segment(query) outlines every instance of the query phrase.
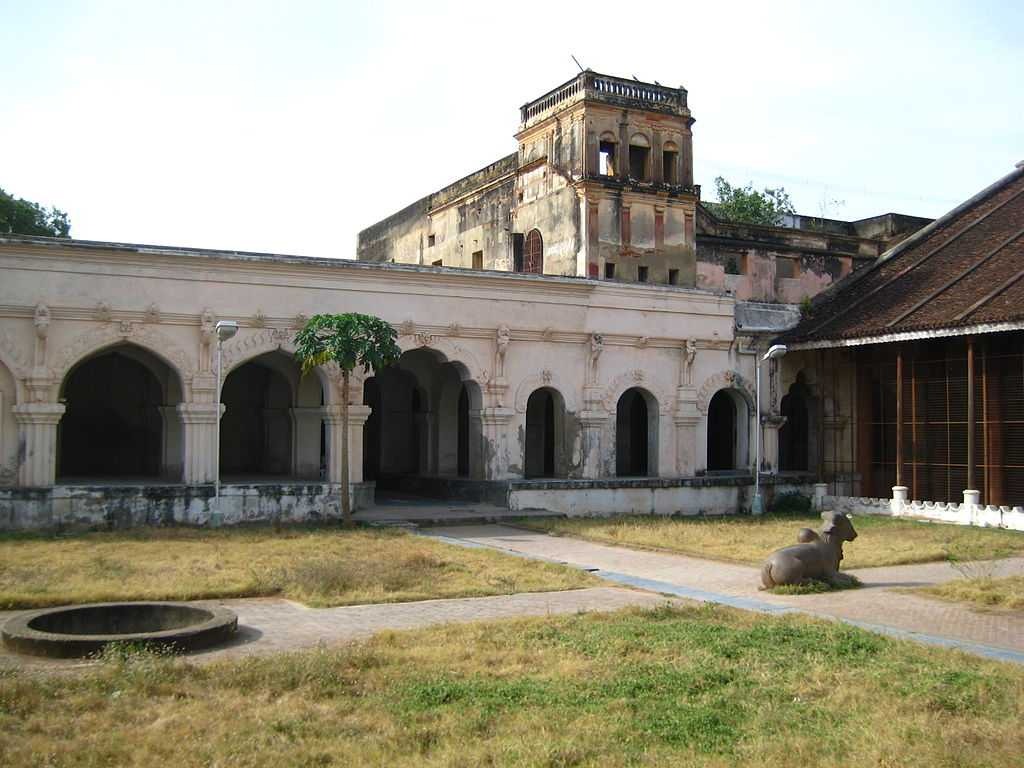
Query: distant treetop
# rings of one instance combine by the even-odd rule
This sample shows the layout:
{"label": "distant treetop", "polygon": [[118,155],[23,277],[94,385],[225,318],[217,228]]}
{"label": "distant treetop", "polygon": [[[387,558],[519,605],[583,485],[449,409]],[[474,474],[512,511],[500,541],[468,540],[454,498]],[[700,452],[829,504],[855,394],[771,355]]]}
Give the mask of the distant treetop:
{"label": "distant treetop", "polygon": [[70,234],[70,223],[67,213],[54,207],[47,209],[32,201],[16,198],[0,189],[0,234],[13,234],[67,238]]}
{"label": "distant treetop", "polygon": [[761,193],[753,188],[752,183],[748,183],[745,187],[734,187],[721,176],[714,179],[718,201],[703,203],[715,216],[729,221],[774,226],[781,225],[784,215],[795,213],[790,197],[782,186],[776,189],[766,188]]}

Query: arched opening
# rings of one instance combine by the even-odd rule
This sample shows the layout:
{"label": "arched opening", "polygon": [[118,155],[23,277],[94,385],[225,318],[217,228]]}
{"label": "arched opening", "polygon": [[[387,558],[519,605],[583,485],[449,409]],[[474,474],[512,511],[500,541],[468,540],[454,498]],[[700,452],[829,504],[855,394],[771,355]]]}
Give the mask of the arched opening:
{"label": "arched opening", "polygon": [[662,170],[664,183],[674,185],[679,183],[680,176],[678,167],[679,155],[679,150],[677,145],[671,141],[666,141],[662,146]]}
{"label": "arched opening", "polygon": [[630,388],[618,400],[616,415],[616,475],[621,476],[657,476],[658,439],[658,412],[657,401],[648,391],[638,388]]}
{"label": "arched opening", "polygon": [[482,436],[479,415],[482,397],[479,387],[460,363],[446,361],[437,351],[423,348],[405,352],[396,364],[386,368],[367,380],[364,386],[364,403],[372,408],[364,427],[364,478],[376,481],[378,501],[390,496],[425,495],[444,495],[445,478],[481,478],[483,474],[481,454]]}
{"label": "arched opening", "polygon": [[726,472],[743,470],[747,464],[748,442],[748,422],[750,410],[747,401],[741,393],[734,389],[722,389],[715,393],[709,403],[707,414],[707,471],[712,472]]}
{"label": "arched opening", "polygon": [[261,355],[240,365],[228,374],[222,386],[221,401],[224,406],[220,434],[220,475],[223,482],[244,482],[295,479],[320,479],[324,472],[325,438],[323,423],[323,387],[316,373],[302,377],[294,358],[282,352],[276,351]]}
{"label": "arched opening", "polygon": [[536,390],[528,397],[525,424],[525,438],[524,475],[528,478],[550,478],[566,476],[566,464],[564,456],[564,400],[555,389],[545,387]]}
{"label": "arched opening", "polygon": [[525,241],[525,247],[523,267],[523,273],[543,274],[544,270],[543,263],[543,240],[539,230],[533,229],[527,235]]}
{"label": "arched opening", "polygon": [[603,176],[614,177],[617,173],[617,159],[616,155],[617,141],[615,135],[610,132],[603,132],[599,139],[598,168],[598,173]]}
{"label": "arched opening", "polygon": [[780,405],[781,414],[785,417],[786,421],[779,431],[779,471],[808,471],[812,468],[811,461],[812,455],[811,433],[812,411],[811,404],[812,398],[801,371],[796,381],[782,399]]}
{"label": "arched opening", "polygon": [[711,399],[708,411],[708,471],[727,471],[736,469],[735,452],[737,417],[735,403],[725,390],[716,393]]}
{"label": "arched opening", "polygon": [[162,360],[145,349],[129,344],[122,344],[96,354],[77,365],[64,380],[61,393],[67,409],[58,426],[57,475],[59,481],[141,479],[177,482],[181,477],[183,459],[181,422],[175,407],[181,400],[181,385],[177,374]]}
{"label": "arched opening", "polygon": [[650,175],[650,142],[645,135],[637,133],[630,139],[629,154],[629,175],[632,179],[642,181],[649,181]]}

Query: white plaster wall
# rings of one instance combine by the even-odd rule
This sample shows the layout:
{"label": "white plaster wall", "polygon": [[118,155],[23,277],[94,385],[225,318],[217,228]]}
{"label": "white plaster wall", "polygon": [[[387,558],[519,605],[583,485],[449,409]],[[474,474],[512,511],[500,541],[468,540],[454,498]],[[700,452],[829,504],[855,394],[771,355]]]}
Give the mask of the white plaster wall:
{"label": "white plaster wall", "polygon": [[[55,403],[62,379],[75,363],[104,348],[125,341],[142,346],[165,361],[181,377],[184,402],[189,405],[213,402],[211,355],[203,358],[201,315],[208,310],[215,319],[237,319],[242,328],[225,347],[226,367],[278,348],[288,352],[296,327],[316,312],[358,311],[378,315],[398,328],[403,350],[428,346],[478,384],[481,400],[475,409],[492,455],[482,475],[489,479],[522,476],[522,456],[517,434],[523,415],[516,410],[517,393],[531,391],[547,381],[562,394],[570,411],[605,417],[598,476],[614,474],[614,411],[618,396],[631,386],[641,386],[657,398],[659,410],[658,468],[663,477],[678,474],[674,417],[682,397],[696,400],[708,380],[727,371],[753,381],[753,354],[739,353],[733,342],[733,300],[695,290],[574,279],[380,266],[334,260],[259,258],[206,252],[0,243],[0,334],[2,359],[32,360],[34,301],[45,303],[52,314],[45,355],[42,400]],[[692,389],[681,393],[681,349],[687,339],[699,340]],[[605,336],[594,386],[586,387],[591,333]],[[497,327],[506,325],[511,334],[503,376],[498,377],[495,340]],[[10,383],[4,389],[3,451],[11,456]],[[351,402],[362,403],[362,374],[355,378]],[[336,378],[325,391],[328,407],[338,402]],[[354,479],[361,477],[361,467],[352,466]],[[21,366],[18,379],[28,376],[28,367]],[[186,434],[186,453],[193,450]]]}

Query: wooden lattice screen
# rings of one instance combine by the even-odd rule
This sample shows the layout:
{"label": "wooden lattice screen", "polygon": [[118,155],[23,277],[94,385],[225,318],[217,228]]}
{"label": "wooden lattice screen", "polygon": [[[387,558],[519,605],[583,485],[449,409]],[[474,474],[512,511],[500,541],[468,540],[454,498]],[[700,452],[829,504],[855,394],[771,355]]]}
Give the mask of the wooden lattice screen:
{"label": "wooden lattice screen", "polygon": [[[858,353],[858,415],[862,441],[858,462],[864,496],[888,497],[897,480],[897,446],[902,436],[901,484],[907,485],[911,499],[953,502],[962,501],[962,492],[971,484],[980,491],[983,504],[1024,504],[1024,333],[1001,333],[975,337],[972,341],[964,337],[868,347]],[[974,433],[973,478],[969,478],[968,344],[974,344]],[[902,435],[898,433],[897,356],[902,354]]]}

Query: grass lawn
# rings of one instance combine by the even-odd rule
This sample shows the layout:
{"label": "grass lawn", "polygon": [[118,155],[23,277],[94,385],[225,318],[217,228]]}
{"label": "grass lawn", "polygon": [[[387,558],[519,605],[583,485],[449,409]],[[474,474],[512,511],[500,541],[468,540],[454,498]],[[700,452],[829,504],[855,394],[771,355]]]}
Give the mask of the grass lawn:
{"label": "grass lawn", "polygon": [[686,607],[446,626],[422,631],[384,633],[364,643],[344,647],[196,665],[146,655],[114,657],[80,673],[47,674],[10,671],[0,674],[0,763],[11,768],[42,765],[195,766],[719,766],[1020,766],[1024,749],[1024,669],[877,636],[843,624],[790,617],[768,617],[717,607]]}
{"label": "grass lawn", "polygon": [[924,595],[951,601],[963,602],[984,608],[995,608],[1015,610],[1024,610],[1024,575],[1000,578],[974,578],[950,581],[936,586],[920,588],[914,591]]}
{"label": "grass lawn", "polygon": [[[759,566],[772,550],[797,543],[796,534],[801,527],[821,528],[821,518],[815,515],[767,514],[761,517],[733,516],[717,518],[639,516],[610,518],[528,519],[518,521],[523,526],[556,534],[574,536],[598,542],[662,550]],[[856,515],[853,522],[859,538],[844,545],[843,569],[940,561],[952,553],[960,560],[991,559],[1024,554],[1024,532],[918,522],[904,519]]]}
{"label": "grass lawn", "polygon": [[151,529],[81,534],[60,537],[10,534],[0,537],[0,609],[22,608],[97,601],[146,599],[175,600],[280,595],[314,606],[406,601],[569,589],[600,583],[583,571],[531,561],[488,550],[462,548],[395,530],[342,530],[338,528],[290,528],[278,533],[269,527],[204,530],[183,528]]}

